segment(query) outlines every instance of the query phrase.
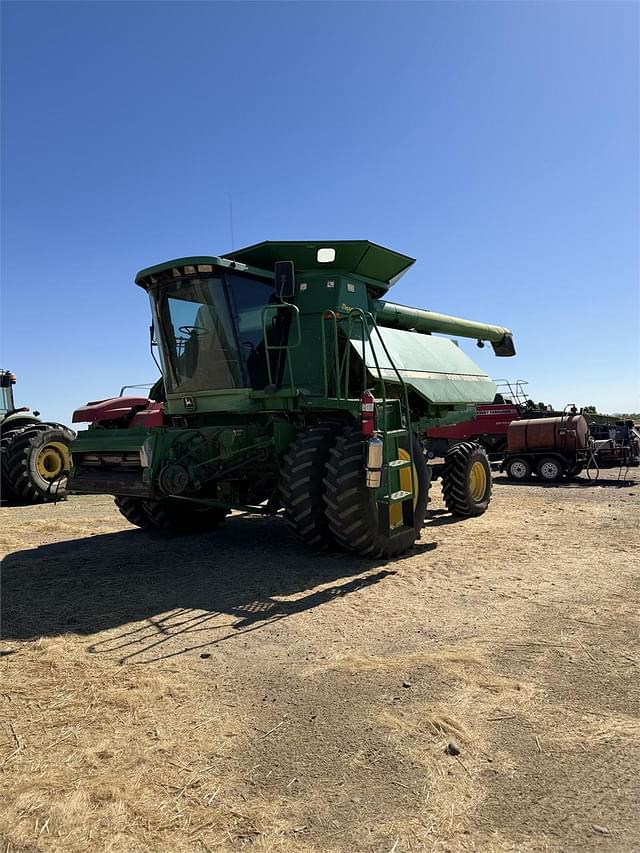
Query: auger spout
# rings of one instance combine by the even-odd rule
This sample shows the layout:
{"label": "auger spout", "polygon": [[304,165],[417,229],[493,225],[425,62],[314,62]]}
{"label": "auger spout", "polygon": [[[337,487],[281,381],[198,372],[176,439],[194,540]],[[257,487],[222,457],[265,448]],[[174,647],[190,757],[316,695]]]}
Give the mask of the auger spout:
{"label": "auger spout", "polygon": [[406,330],[413,330],[425,334],[434,332],[474,339],[480,342],[486,341],[490,342],[497,356],[512,356],[516,354],[511,330],[500,326],[482,323],[426,310],[400,305],[395,303],[377,300],[375,304],[377,323],[381,326]]}

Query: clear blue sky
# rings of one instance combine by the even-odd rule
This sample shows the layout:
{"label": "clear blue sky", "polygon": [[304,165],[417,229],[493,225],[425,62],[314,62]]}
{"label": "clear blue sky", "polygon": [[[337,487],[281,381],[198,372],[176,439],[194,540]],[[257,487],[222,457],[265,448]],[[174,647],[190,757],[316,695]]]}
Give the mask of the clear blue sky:
{"label": "clear blue sky", "polygon": [[223,253],[231,248],[228,195],[233,192],[235,248],[265,239],[366,238],[414,256],[419,261],[389,296],[395,301],[511,326],[519,352],[517,359],[495,359],[490,348],[468,350],[493,377],[527,378],[536,399],[597,405],[602,410],[639,410],[639,261],[638,4],[622,2],[333,3],[3,2],[2,366],[19,373],[18,397],[51,418],[69,421],[73,407],[158,375],[148,353],[148,307],[144,293],[132,283],[137,269],[177,256]]}

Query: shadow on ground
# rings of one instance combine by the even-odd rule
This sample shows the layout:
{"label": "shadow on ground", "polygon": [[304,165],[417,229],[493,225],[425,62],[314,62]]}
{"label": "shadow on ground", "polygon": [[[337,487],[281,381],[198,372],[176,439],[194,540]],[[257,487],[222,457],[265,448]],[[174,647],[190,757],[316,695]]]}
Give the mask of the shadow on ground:
{"label": "shadow on ground", "polygon": [[[85,635],[145,620],[159,637],[203,630],[214,617],[232,616],[223,624],[234,632],[253,630],[262,625],[319,606],[373,584],[380,583],[396,572],[384,568],[386,560],[367,560],[343,553],[313,553],[296,542],[280,519],[251,517],[232,517],[215,532],[195,536],[169,537],[133,529],[50,544],[8,555],[3,563],[2,634],[4,639],[24,639],[70,633]],[[433,550],[436,544],[418,543],[413,554]],[[283,601],[279,597],[296,596]],[[99,644],[91,650],[101,651]]]}

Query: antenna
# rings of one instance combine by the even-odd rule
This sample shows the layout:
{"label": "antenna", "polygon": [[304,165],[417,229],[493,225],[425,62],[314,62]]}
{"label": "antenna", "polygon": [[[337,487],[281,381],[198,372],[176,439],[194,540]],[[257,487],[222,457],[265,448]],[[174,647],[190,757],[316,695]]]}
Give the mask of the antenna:
{"label": "antenna", "polygon": [[235,248],[235,246],[233,220],[232,195],[230,191],[228,195],[229,201],[229,217],[230,225],[231,247],[232,252]]}

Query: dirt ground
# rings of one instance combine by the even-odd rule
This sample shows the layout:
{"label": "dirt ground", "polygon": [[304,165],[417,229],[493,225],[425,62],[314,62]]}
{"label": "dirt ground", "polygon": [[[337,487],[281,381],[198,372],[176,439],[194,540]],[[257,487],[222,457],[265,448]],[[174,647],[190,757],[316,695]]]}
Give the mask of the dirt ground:
{"label": "dirt ground", "polygon": [[326,851],[630,851],[640,849],[640,673],[638,664],[640,484],[581,480],[569,486],[511,485],[497,475],[489,513],[458,523],[444,512],[438,485],[419,545],[410,556],[387,563],[308,552],[293,539],[281,520],[236,515],[212,534],[172,539],[139,531],[126,524],[109,498],[73,498],[58,506],[0,508],[0,547],[4,548],[0,664],[0,849],[4,853],[44,851],[195,851],[227,850]]}

